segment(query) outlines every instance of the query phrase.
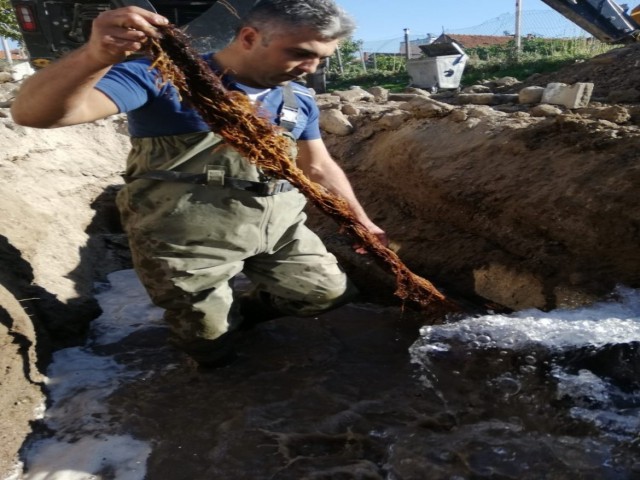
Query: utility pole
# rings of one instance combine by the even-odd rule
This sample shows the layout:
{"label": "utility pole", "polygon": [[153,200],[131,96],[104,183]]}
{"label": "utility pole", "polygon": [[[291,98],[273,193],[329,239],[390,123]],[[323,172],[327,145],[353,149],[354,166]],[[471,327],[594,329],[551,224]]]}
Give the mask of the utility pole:
{"label": "utility pole", "polygon": [[516,0],[515,26],[515,36],[516,56],[519,57],[521,53],[521,32],[522,10],[522,0]]}
{"label": "utility pole", "polygon": [[2,39],[2,43],[5,54],[5,58],[8,64],[11,65],[13,64],[12,54],[7,40],[5,37],[1,37]]}
{"label": "utility pole", "polygon": [[404,31],[405,41],[405,48],[406,60],[410,60],[411,56],[410,52],[409,37],[409,29],[405,27]]}

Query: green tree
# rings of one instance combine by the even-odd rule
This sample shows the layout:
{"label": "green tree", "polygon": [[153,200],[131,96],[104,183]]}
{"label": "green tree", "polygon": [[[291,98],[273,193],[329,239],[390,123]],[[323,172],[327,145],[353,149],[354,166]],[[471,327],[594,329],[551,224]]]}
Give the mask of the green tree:
{"label": "green tree", "polygon": [[329,72],[332,73],[340,74],[340,62],[342,62],[342,66],[345,73],[349,73],[355,70],[361,71],[362,68],[360,56],[360,52],[363,42],[362,40],[355,40],[351,37],[342,39],[335,54],[331,58],[329,64]]}
{"label": "green tree", "polygon": [[382,72],[396,72],[405,71],[406,67],[406,58],[400,55],[378,54],[370,54],[367,64],[368,68]]}
{"label": "green tree", "polygon": [[13,8],[9,0],[0,0],[0,37],[3,37],[18,41],[22,39]]}

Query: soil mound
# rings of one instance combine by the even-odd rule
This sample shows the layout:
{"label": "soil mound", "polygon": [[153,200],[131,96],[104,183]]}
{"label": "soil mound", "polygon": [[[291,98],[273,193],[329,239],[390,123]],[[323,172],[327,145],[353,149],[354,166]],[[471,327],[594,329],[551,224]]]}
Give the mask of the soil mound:
{"label": "soil mound", "polygon": [[[636,102],[640,100],[640,93],[638,89],[640,84],[640,45],[631,45],[618,47],[591,59],[566,66],[555,72],[544,74],[534,74],[524,82],[524,86],[536,85],[543,86],[552,82],[559,82],[569,84],[580,82],[594,82],[594,99],[607,99],[614,101]],[[622,92],[628,92],[628,96],[624,98],[618,98]]]}

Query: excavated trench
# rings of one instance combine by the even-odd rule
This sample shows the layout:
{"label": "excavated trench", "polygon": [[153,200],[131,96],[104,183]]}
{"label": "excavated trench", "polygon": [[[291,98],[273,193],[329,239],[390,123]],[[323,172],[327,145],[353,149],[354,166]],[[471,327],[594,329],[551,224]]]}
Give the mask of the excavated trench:
{"label": "excavated trench", "polygon": [[[595,99],[589,108],[546,116],[531,116],[528,106],[457,106],[451,98],[440,98],[452,108],[417,110],[398,102],[352,102],[349,119],[354,128],[350,135],[326,135],[327,146],[345,169],[370,216],[388,232],[393,247],[409,267],[473,309],[474,314],[435,318],[394,300],[392,281],[367,255],[357,255],[332,222],[310,210],[310,221],[364,292],[366,301],[313,319],[284,318],[255,328],[240,341],[238,363],[211,373],[200,372],[163,342],[167,331],[131,272],[112,202],[127,146],[120,118],[84,126],[48,131],[28,130],[0,117],[4,146],[0,166],[2,290],[3,432],[2,473],[21,461],[12,478],[195,479],[200,478],[311,479],[590,478],[633,479],[640,473],[638,444],[640,303],[638,296],[638,152],[640,110],[636,104],[613,105]],[[43,419],[33,421],[45,393],[49,396]],[[510,314],[487,312],[487,301],[506,307]]]}

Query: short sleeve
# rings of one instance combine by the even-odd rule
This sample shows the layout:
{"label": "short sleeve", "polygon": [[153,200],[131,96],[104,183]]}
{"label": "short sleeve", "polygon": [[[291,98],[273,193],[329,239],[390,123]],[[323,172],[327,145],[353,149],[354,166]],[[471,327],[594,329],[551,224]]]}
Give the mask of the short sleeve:
{"label": "short sleeve", "polygon": [[121,113],[134,110],[146,104],[152,99],[159,95],[160,90],[153,72],[149,71],[149,62],[146,60],[135,60],[114,65],[98,83],[95,87],[110,98],[117,106]]}

